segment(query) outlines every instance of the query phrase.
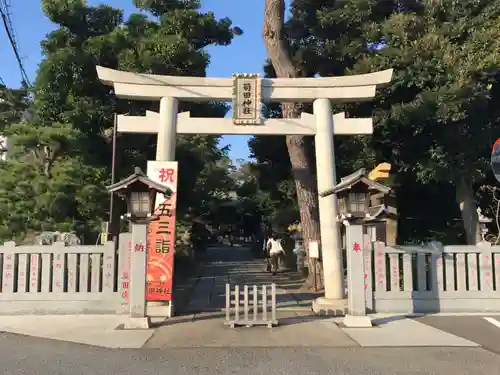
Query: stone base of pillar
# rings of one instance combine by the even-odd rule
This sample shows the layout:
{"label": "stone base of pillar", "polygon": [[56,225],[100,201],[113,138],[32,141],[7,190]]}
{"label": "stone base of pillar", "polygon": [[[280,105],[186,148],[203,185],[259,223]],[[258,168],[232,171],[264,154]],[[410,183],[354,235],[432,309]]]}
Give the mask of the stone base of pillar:
{"label": "stone base of pillar", "polygon": [[343,324],[348,328],[369,328],[373,327],[371,319],[369,316],[359,316],[347,315],[344,317]]}
{"label": "stone base of pillar", "polygon": [[146,315],[152,317],[166,317],[168,318],[173,316],[173,308],[172,304],[167,301],[147,301],[146,304]]}
{"label": "stone base of pillar", "polygon": [[148,317],[132,317],[128,318],[124,325],[124,329],[149,329],[150,327],[150,318]]}
{"label": "stone base of pillar", "polygon": [[328,299],[324,297],[320,297],[313,301],[313,310],[316,314],[324,316],[344,316],[347,312],[347,299],[338,300]]}

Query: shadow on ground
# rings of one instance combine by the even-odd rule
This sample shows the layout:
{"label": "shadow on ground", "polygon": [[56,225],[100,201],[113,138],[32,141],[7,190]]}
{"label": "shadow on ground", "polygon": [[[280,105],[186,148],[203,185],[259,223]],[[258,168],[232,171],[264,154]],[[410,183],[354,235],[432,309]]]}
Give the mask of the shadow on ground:
{"label": "shadow on ground", "polygon": [[312,306],[312,300],[320,295],[320,293],[301,291],[299,287],[303,286],[304,278],[299,276],[296,272],[288,271],[282,271],[274,276],[265,270],[265,259],[256,259],[248,247],[237,247],[221,246],[207,249],[201,256],[201,263],[198,268],[198,276],[190,280],[193,286],[185,303],[176,306],[176,311],[182,315],[189,314],[196,314],[210,312],[221,312],[225,307],[225,300],[226,284],[255,286],[269,285],[275,282],[277,289],[277,308],[291,310],[310,310]]}
{"label": "shadow on ground", "polygon": [[[219,312],[214,313],[205,313],[189,314],[187,313],[162,321],[155,322],[151,324],[151,328],[165,327],[187,323],[194,323],[209,320],[219,320],[221,327],[224,326],[225,318],[225,313]],[[305,323],[315,321],[324,321],[325,317],[306,312],[302,313],[286,312],[278,312],[277,317],[279,321],[279,325],[275,328],[296,324]]]}
{"label": "shadow on ground", "polygon": [[220,347],[304,347],[354,347],[358,345],[339,328],[332,320],[305,312],[279,311],[277,317],[280,325],[270,328],[263,326],[229,328],[225,323],[225,315],[221,313],[209,313],[180,316],[156,326],[156,331],[152,338],[146,343],[145,348],[172,348],[207,347],[215,348]]}

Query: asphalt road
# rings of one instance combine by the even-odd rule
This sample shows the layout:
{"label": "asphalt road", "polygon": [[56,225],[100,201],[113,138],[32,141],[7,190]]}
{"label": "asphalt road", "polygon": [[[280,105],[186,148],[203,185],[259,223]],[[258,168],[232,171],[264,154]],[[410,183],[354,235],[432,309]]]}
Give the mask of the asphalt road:
{"label": "asphalt road", "polygon": [[312,374],[361,375],[464,375],[468,374],[481,375],[490,375],[497,374],[500,367],[500,356],[485,350],[476,348],[344,348],[302,348],[288,349],[284,348],[264,349],[168,349],[112,350],[43,339],[0,333],[0,366],[4,375],[135,375],[160,375],[164,374],[181,375],[230,374],[247,375],[272,374],[303,375]]}
{"label": "asphalt road", "polygon": [[[422,317],[415,318],[415,320],[441,330],[477,343],[481,345],[486,349],[500,355],[500,327],[490,322],[486,318],[492,318],[494,323],[500,324],[500,317],[498,316],[434,316],[430,315]],[[499,369],[496,373],[500,373]]]}

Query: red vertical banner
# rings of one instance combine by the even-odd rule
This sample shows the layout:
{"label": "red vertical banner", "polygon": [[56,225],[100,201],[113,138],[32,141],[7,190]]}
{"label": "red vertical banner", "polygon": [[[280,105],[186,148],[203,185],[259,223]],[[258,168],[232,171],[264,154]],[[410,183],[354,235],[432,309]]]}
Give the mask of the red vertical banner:
{"label": "red vertical banner", "polygon": [[165,199],[162,195],[158,195],[156,199],[156,212],[159,216],[158,220],[153,221],[148,224],[147,249],[147,271],[146,301],[170,301],[172,298],[172,290],[174,269],[175,235],[177,193],[177,177],[178,173],[177,162],[159,161],[148,161],[147,176],[155,181],[170,187],[172,195]]}

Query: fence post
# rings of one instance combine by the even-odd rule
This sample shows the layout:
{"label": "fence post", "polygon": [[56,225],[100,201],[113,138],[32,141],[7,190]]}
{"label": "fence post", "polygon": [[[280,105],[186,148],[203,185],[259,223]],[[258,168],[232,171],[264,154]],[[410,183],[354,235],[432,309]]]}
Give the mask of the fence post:
{"label": "fence post", "polygon": [[346,247],[348,274],[348,313],[345,317],[343,322],[346,327],[372,327],[371,319],[366,314],[365,274],[363,244],[364,246],[363,225],[360,223],[356,223],[345,220],[343,223],[346,228]]}
{"label": "fence post", "polygon": [[248,311],[249,303],[248,305],[249,300],[248,291],[248,285],[244,285],[244,297],[243,295],[244,301],[244,319],[247,323],[248,321]]}
{"label": "fence post", "polygon": [[277,307],[276,304],[276,285],[274,282],[271,286],[271,294],[272,292],[271,299],[271,306],[272,322],[276,322],[277,321],[276,312]]}
{"label": "fence post", "polygon": [[102,274],[103,279],[102,288],[104,293],[113,293],[114,291],[115,277],[116,273],[115,268],[116,261],[115,260],[115,248],[114,250],[115,245],[113,241],[109,241],[104,244],[103,249],[104,247],[103,256],[103,276]]}
{"label": "fence post", "polygon": [[131,232],[121,232],[118,237],[118,275],[117,273],[118,281],[118,290],[120,301],[120,305],[116,312],[120,314],[127,314],[129,310],[130,300],[130,272],[132,244]]}
{"label": "fence post", "polygon": [[10,293],[14,293],[14,286],[15,256],[14,249],[16,245],[14,241],[9,241],[4,243],[0,250],[4,255],[3,257],[2,272],[2,285],[1,292],[4,294]]}
{"label": "fence post", "polygon": [[492,248],[493,256],[492,264],[494,264],[495,274],[494,283],[495,281],[495,290],[496,292],[500,292],[500,246],[494,246],[494,248]]}
{"label": "fence post", "polygon": [[258,303],[258,289],[257,285],[254,285],[253,288],[253,321],[256,322],[258,318],[258,312],[259,308]]}
{"label": "fence post", "polygon": [[[479,255],[480,279],[480,290],[482,291],[493,292],[494,288],[493,279],[493,256],[492,247],[489,242],[482,242],[477,244],[478,249],[481,251]],[[500,269],[496,269],[497,274],[500,270]]]}
{"label": "fence post", "polygon": [[130,281],[130,297],[129,314],[130,318],[125,324],[125,329],[147,329],[151,326],[149,319],[146,315],[146,264],[147,250],[146,252],[147,228],[147,224],[143,223],[132,223],[132,250],[131,254]]}
{"label": "fence post", "polygon": [[230,321],[231,315],[231,291],[230,284],[227,283],[226,286],[226,320],[227,322]]}
{"label": "fence post", "polygon": [[234,289],[235,313],[235,321],[237,324],[240,320],[240,316],[239,312],[240,306],[240,292],[239,285],[236,285]]}
{"label": "fence post", "polygon": [[55,293],[63,293],[65,284],[65,276],[66,262],[65,258],[66,248],[67,244],[63,241],[56,241],[51,247],[54,255],[52,269],[52,291]]}
{"label": "fence post", "polygon": [[373,301],[373,278],[374,268],[372,260],[373,248],[373,244],[369,235],[364,235],[363,237],[364,241],[363,245],[364,257],[364,262],[365,276],[364,274],[365,282],[365,286],[366,306],[369,312],[373,312],[374,308]]}

